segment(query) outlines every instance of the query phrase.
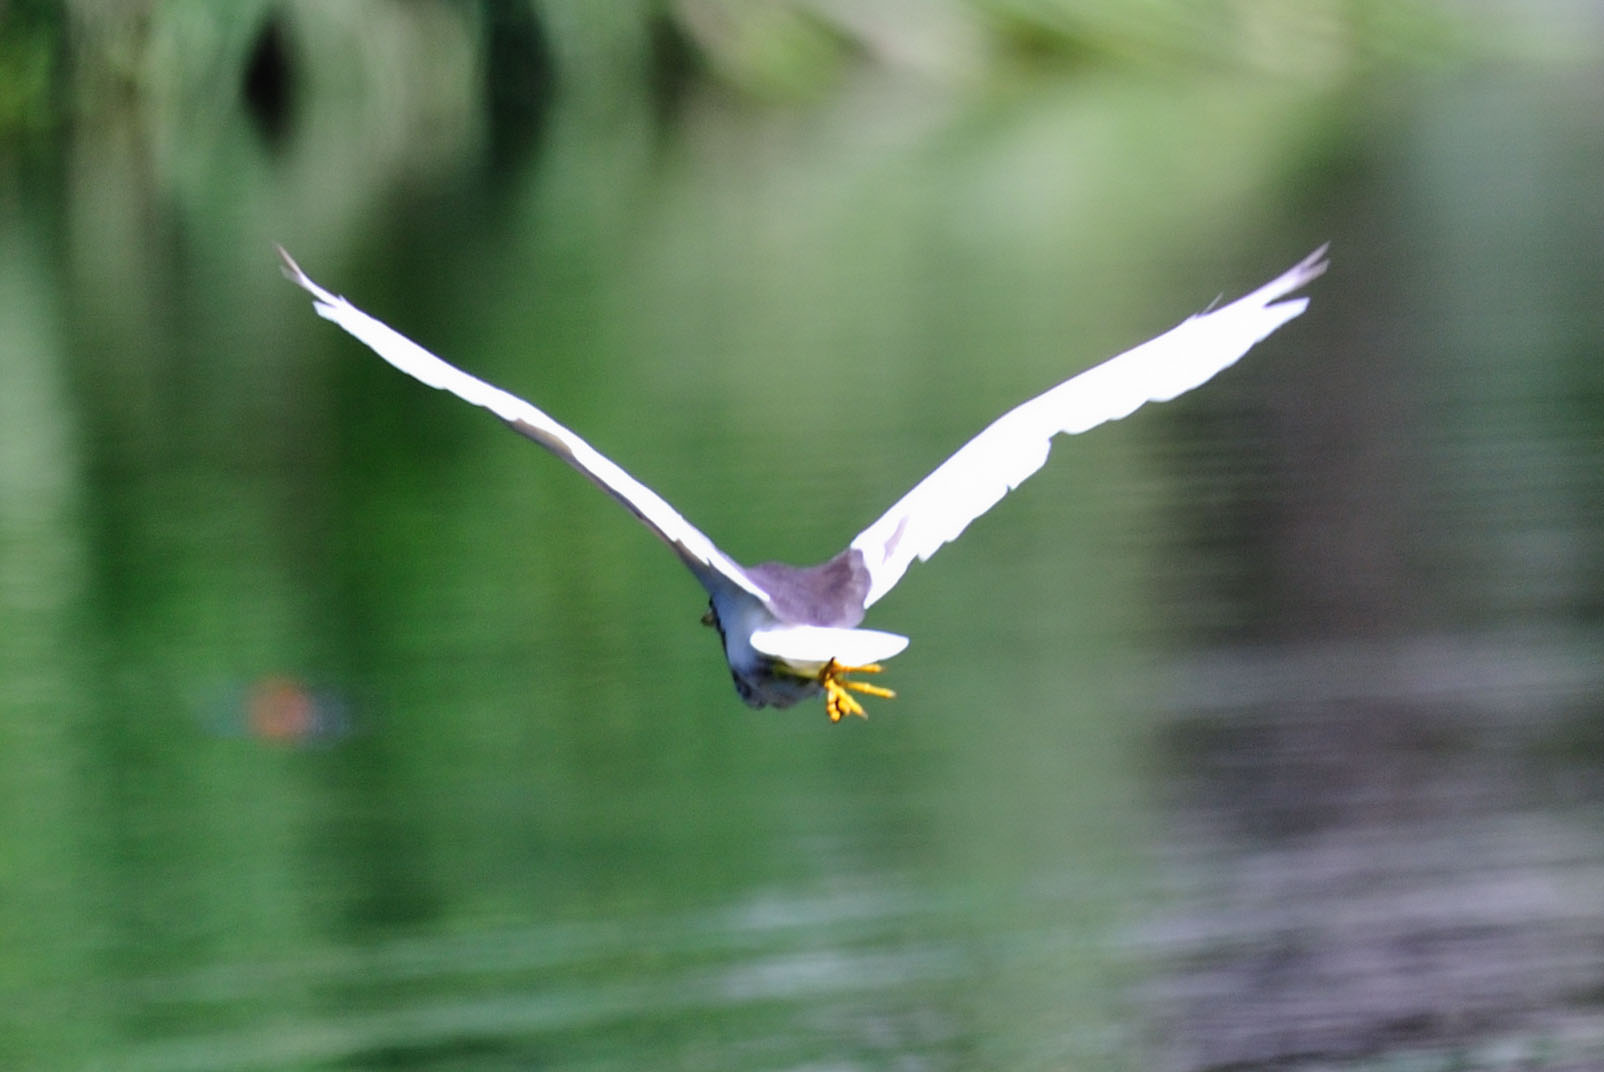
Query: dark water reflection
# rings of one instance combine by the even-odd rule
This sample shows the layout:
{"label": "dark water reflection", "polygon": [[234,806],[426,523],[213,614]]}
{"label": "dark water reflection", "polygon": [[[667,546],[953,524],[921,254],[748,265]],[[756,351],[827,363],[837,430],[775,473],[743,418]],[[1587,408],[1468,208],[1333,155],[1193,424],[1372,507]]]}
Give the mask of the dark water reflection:
{"label": "dark water reflection", "polygon": [[[538,147],[484,170],[479,133],[434,97],[433,126],[359,96],[315,95],[265,147],[242,120],[194,124],[153,149],[113,124],[8,158],[0,244],[1,658],[5,1016],[0,1061],[21,1067],[1120,1068],[1340,1064],[1398,1052],[1471,1066],[1587,1060],[1604,1049],[1598,711],[1600,222],[1594,196],[1604,139],[1583,75],[1414,85],[1407,105],[1328,85],[1166,84],[1104,76],[967,104],[891,78],[806,107],[763,108],[688,89],[671,119],[578,95],[538,118]],[[1204,393],[1059,449],[1048,469],[876,608],[871,624],[914,635],[868,723],[829,727],[820,709],[749,713],[734,697],[693,582],[605,497],[480,414],[404,381],[316,319],[276,275],[269,241],[283,240],[318,277],[417,338],[568,419],[742,558],[823,559],[978,426],[1028,393],[1281,269],[1327,237],[1338,258],[1309,314]]]}

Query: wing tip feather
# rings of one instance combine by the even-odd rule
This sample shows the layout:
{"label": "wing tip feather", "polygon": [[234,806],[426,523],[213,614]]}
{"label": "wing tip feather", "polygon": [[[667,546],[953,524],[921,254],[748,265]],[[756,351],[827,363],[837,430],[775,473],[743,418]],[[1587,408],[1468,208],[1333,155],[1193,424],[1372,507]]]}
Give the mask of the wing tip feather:
{"label": "wing tip feather", "polygon": [[287,279],[305,288],[311,281],[293,258],[281,244],[274,242],[273,247],[277,254],[280,261],[281,272]]}
{"label": "wing tip feather", "polygon": [[1282,293],[1289,293],[1299,289],[1323,275],[1330,266],[1329,253],[1331,243],[1327,240],[1286,273],[1279,282],[1285,281],[1285,287]]}
{"label": "wing tip feather", "polygon": [[298,286],[314,298],[316,311],[326,318],[332,319],[331,312],[340,299],[310,278],[281,244],[274,242],[273,246],[280,260],[280,269],[285,278]]}

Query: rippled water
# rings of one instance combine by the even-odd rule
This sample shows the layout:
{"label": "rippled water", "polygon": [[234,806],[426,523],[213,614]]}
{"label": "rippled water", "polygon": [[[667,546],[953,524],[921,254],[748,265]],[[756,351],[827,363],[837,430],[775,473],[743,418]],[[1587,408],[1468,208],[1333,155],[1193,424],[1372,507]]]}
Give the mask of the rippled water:
{"label": "rippled water", "polygon": [[[1181,1068],[1362,1062],[1395,1052],[1476,1067],[1604,1053],[1599,883],[1600,338],[1597,178],[1604,142],[1585,73],[1489,79],[1410,84],[1407,100],[1349,86],[1097,75],[975,102],[888,77],[806,105],[756,105],[694,90],[667,116],[559,98],[519,157],[489,133],[406,112],[369,123],[365,96],[314,89],[271,144],[241,116],[139,127],[87,124],[6,157],[0,232],[0,592],[5,1016],[0,1058],[27,1068]],[[404,380],[317,318],[277,273],[270,242],[285,243],[317,279],[432,347],[568,420],[742,559],[823,560],[971,433],[1016,401],[1286,267],[1327,238],[1335,259],[1308,312],[1203,392],[1058,448],[1047,469],[877,606],[867,624],[912,635],[868,721],[831,726],[818,705],[752,713],[733,694],[695,582],[606,497],[481,413]]]}

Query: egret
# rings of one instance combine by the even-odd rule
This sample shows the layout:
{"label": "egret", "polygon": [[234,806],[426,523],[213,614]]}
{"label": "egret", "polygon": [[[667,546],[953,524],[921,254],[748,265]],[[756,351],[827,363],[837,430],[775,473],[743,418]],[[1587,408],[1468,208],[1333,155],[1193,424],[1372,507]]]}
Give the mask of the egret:
{"label": "egret", "polygon": [[930,473],[833,557],[818,565],[802,567],[770,562],[744,567],[724,552],[671,505],[542,409],[460,370],[311,280],[280,246],[284,274],[312,296],[316,312],[358,339],[388,363],[416,379],[492,412],[511,428],[551,451],[621,503],[674,551],[709,594],[709,608],[702,621],[717,628],[737,692],[750,707],[787,707],[822,691],[829,720],[867,715],[856,695],[891,698],[894,691],[850,676],[877,673],[910,642],[902,635],[859,627],[868,609],[894,587],[914,560],[927,560],[1044,464],[1056,434],[1079,434],[1103,423],[1126,417],[1146,402],[1165,402],[1206,382],[1307,307],[1307,297],[1288,297],[1326,271],[1324,245],[1286,272],[1240,299],[1194,315],[1168,331],[1065,381],[1000,416]]}

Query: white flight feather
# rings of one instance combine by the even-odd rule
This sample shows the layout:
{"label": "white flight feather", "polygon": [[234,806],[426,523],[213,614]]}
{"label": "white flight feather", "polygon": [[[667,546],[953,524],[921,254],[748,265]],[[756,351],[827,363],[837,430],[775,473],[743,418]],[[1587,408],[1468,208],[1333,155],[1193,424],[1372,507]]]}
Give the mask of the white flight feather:
{"label": "white flight feather", "polygon": [[460,370],[311,280],[282,248],[278,248],[286,276],[313,296],[316,312],[346,330],[391,365],[427,385],[447,391],[468,402],[487,409],[554,452],[617,499],[671,546],[710,592],[721,583],[730,584],[766,603],[768,596],[744,574],[744,570],[662,498],[588,444],[585,440],[532,404]]}
{"label": "white flight feather", "polygon": [[1281,276],[1237,301],[1192,317],[1167,332],[1074,377],[1004,414],[939,466],[850,543],[862,554],[872,582],[864,601],[865,608],[884,596],[901,578],[914,559],[926,560],[1045,464],[1054,435],[1079,433],[1106,422],[1124,418],[1148,401],[1166,401],[1196,387],[1237,361],[1253,345],[1305,310],[1308,298],[1276,301],[1318,277],[1327,267],[1324,245]]}

